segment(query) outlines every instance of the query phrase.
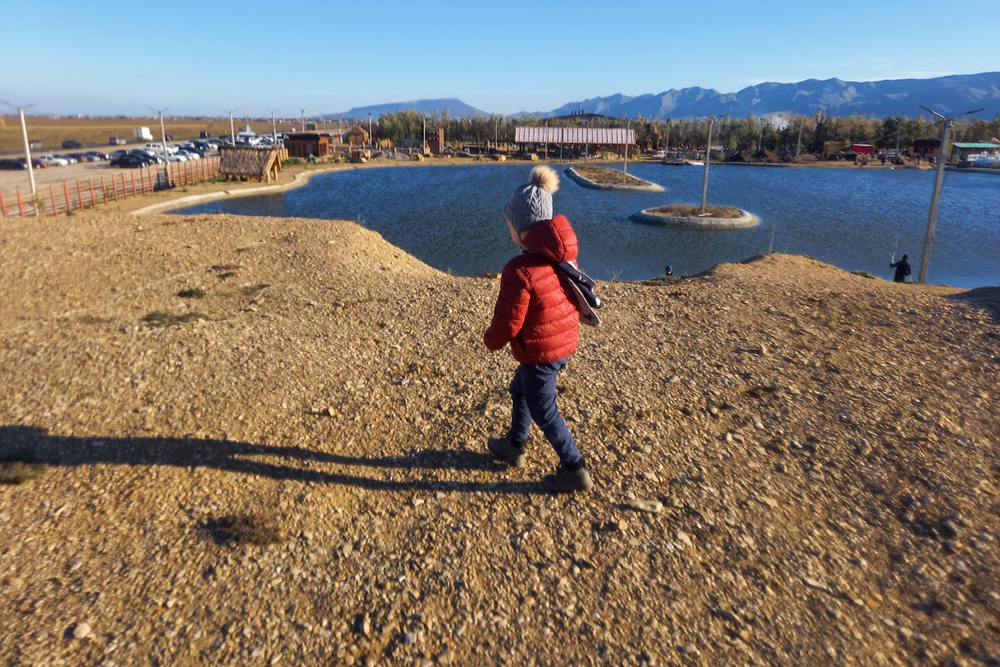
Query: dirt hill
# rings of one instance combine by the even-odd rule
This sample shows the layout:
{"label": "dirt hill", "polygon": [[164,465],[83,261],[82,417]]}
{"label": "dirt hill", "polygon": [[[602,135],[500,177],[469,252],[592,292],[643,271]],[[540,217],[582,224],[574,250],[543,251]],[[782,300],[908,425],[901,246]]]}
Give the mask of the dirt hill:
{"label": "dirt hill", "polygon": [[[499,280],[458,278],[435,271],[353,223],[218,215],[144,217],[89,212],[68,218],[3,222],[0,232],[0,457],[48,465],[40,479],[0,487],[0,655],[5,665],[272,665],[997,664],[1000,660],[1000,418],[996,390],[1000,368],[1000,291],[919,287],[856,276],[809,259],[775,254],[668,285],[601,283],[603,325],[582,332],[580,349],[559,381],[560,404],[593,471],[595,492],[569,497],[547,496],[538,482],[556,460],[537,432],[524,470],[499,469],[485,455],[486,437],[506,431],[509,410],[506,386],[516,365],[508,353],[489,354],[481,343]],[[232,517],[248,517],[263,542],[271,524],[280,540],[263,546],[234,541]]]}

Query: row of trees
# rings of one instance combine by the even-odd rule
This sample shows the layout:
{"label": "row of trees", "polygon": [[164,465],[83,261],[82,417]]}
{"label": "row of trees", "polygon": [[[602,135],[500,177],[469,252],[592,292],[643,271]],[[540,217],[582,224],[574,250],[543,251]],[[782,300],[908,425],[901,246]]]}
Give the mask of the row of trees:
{"label": "row of trees", "polygon": [[[875,144],[878,148],[907,148],[915,139],[938,138],[941,129],[936,118],[919,115],[915,117],[893,116],[880,119],[870,116],[829,117],[818,113],[810,116],[726,118],[717,119],[712,143],[720,144],[727,150],[794,150],[799,141],[803,152],[820,152],[825,141],[843,141]],[[636,143],[641,146],[699,149],[705,146],[708,119],[668,119],[664,121],[645,119],[585,119],[551,120],[543,118],[515,118],[504,116],[477,116],[470,118],[451,118],[448,113],[425,117],[411,111],[381,115],[377,122],[376,138],[392,140],[397,145],[406,140],[421,141],[425,121],[427,129],[444,128],[446,140],[452,145],[461,144],[513,143],[516,125],[582,127],[628,126],[636,131]],[[958,120],[953,127],[952,141],[987,141],[1000,136],[1000,113],[991,120],[968,117]]]}

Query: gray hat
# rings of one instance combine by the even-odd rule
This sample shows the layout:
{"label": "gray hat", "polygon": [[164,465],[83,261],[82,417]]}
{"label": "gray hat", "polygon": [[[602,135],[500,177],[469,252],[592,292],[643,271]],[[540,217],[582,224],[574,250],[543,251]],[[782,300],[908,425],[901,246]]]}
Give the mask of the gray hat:
{"label": "gray hat", "polygon": [[552,219],[553,215],[552,195],[558,188],[558,175],[549,167],[540,166],[532,170],[530,183],[517,188],[503,210],[505,218],[518,233],[526,232],[544,221]]}

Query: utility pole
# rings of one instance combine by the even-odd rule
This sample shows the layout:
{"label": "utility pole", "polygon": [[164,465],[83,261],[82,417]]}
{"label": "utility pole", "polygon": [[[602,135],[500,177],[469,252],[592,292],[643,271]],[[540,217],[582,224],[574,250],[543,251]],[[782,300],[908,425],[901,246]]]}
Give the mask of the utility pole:
{"label": "utility pole", "polygon": [[373,150],[374,137],[373,132],[372,120],[372,116],[369,112],[368,116],[369,124],[369,150]]}
{"label": "utility pole", "polygon": [[32,108],[33,104],[26,107],[17,107],[7,102],[2,103],[13,108],[17,108],[19,114],[22,132],[26,163],[28,172],[32,198],[32,205],[35,209],[36,216],[39,215],[36,186],[33,172],[33,168],[30,150],[30,146],[26,129],[26,124],[24,112],[24,108]]}
{"label": "utility pole", "polygon": [[800,152],[801,138],[804,119],[800,117],[799,125],[798,134],[795,153],[795,158],[797,162]]}
{"label": "utility pole", "polygon": [[897,127],[896,136],[896,152],[897,156],[899,155],[900,141],[900,137],[902,122],[901,117],[897,115],[896,120]]}
{"label": "utility pole", "polygon": [[422,142],[422,155],[426,155],[427,151],[426,134],[426,116],[422,116],[423,137]]}
{"label": "utility pole", "polygon": [[494,147],[495,151],[499,152],[498,141],[498,127],[499,119],[495,117],[495,138]]}

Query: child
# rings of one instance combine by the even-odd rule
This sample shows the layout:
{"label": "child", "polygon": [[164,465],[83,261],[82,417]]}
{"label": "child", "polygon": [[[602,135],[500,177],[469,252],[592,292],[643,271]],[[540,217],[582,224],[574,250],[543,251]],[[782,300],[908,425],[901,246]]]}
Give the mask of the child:
{"label": "child", "polygon": [[529,184],[517,188],[503,211],[513,242],[522,249],[521,254],[509,261],[503,269],[500,289],[491,324],[484,335],[484,344],[492,351],[500,350],[509,342],[514,356],[520,363],[510,387],[513,404],[510,430],[506,436],[489,440],[488,447],[492,458],[520,468],[524,465],[524,452],[532,420],[540,427],[561,460],[556,473],[545,478],[547,485],[557,493],[591,489],[592,481],[584,461],[556,405],[555,375],[566,366],[569,355],[576,350],[581,312],[574,290],[557,265],[575,260],[578,252],[577,238],[565,215],[553,216],[552,195],[558,188],[559,178],[550,167],[540,166],[532,170]]}

